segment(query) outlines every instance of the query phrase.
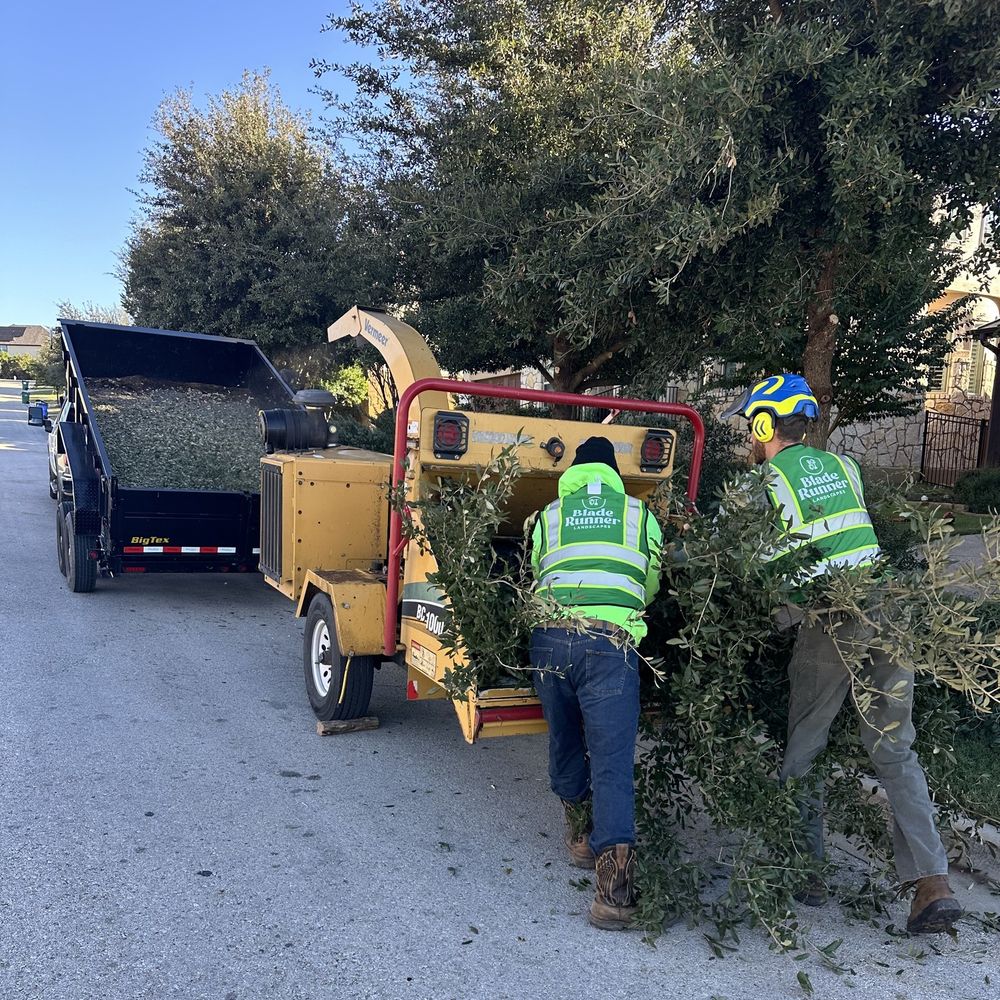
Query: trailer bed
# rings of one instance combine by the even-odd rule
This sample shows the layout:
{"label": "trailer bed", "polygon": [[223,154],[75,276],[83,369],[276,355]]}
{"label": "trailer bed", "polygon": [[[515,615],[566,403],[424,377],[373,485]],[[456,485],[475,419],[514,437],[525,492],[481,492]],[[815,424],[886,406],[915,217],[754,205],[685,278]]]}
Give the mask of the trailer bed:
{"label": "trailer bed", "polygon": [[[256,571],[259,558],[259,460],[264,449],[257,436],[256,416],[259,409],[296,406],[290,390],[254,342],[192,333],[61,320],[70,418],[56,428],[71,470],[74,496],[60,496],[57,532],[62,546],[76,535],[90,541],[83,547],[107,573]],[[66,527],[59,520],[63,515],[71,520]]]}

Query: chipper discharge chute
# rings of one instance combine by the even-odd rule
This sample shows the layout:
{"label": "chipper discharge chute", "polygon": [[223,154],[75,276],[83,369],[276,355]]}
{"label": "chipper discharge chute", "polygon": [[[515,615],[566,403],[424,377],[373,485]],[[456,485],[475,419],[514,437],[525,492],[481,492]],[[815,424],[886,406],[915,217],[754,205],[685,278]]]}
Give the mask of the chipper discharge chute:
{"label": "chipper discharge chute", "polygon": [[[490,462],[503,447],[514,446],[522,469],[503,522],[512,546],[520,544],[523,520],[556,497],[558,478],[569,465],[578,445],[595,434],[611,439],[627,493],[644,500],[672,474],[678,437],[673,428],[594,423],[523,414],[506,415],[456,408],[455,398],[483,396],[540,403],[680,416],[691,421],[695,433],[688,496],[694,501],[705,434],[699,414],[687,405],[500,387],[444,379],[426,343],[414,329],[385,313],[354,308],[328,329],[329,340],[358,335],[382,352],[400,393],[393,456],[328,443],[324,423],[317,420],[316,435],[299,450],[276,451],[263,459],[261,514],[261,568],[268,582],[296,603],[297,615],[306,619],[303,646],[304,674],[310,703],[321,721],[356,718],[367,713],[374,671],[388,660],[405,666],[407,698],[419,700],[450,697],[441,682],[455,663],[441,642],[448,597],[427,581],[436,568],[435,555],[404,539],[400,514],[389,506],[389,485],[405,484],[406,499],[415,501],[434,495],[442,480],[469,476]],[[545,731],[540,705],[531,686],[476,689],[452,701],[466,740]]]}

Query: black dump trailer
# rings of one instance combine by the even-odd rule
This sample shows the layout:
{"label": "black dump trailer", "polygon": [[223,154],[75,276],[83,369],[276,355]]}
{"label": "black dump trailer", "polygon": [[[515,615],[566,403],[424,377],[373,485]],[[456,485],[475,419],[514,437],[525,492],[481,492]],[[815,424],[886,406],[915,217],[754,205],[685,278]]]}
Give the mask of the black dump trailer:
{"label": "black dump trailer", "polygon": [[260,457],[264,450],[258,431],[257,411],[270,408],[298,409],[289,388],[254,342],[215,336],[60,319],[66,378],[66,403],[55,428],[57,452],[65,455],[66,477],[58,482],[56,529],[59,564],[73,592],[91,592],[100,573],[199,572],[256,571],[259,559]]}

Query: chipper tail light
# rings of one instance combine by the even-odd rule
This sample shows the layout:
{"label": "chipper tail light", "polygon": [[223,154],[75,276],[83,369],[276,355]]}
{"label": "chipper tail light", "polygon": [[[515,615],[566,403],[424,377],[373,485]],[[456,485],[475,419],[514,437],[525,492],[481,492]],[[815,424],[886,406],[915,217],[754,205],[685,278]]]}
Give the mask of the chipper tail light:
{"label": "chipper tail light", "polygon": [[673,435],[666,431],[648,430],[641,446],[640,459],[640,467],[642,472],[661,472],[669,466],[672,457]]}
{"label": "chipper tail light", "polygon": [[462,414],[446,412],[439,412],[435,415],[433,430],[433,450],[436,458],[457,459],[464,455],[468,448],[469,430],[469,419]]}

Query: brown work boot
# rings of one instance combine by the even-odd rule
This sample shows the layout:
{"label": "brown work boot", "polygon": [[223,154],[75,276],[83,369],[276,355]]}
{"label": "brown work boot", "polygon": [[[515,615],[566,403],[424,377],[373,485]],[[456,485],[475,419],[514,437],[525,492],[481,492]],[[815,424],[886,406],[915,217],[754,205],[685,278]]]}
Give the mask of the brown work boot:
{"label": "brown work boot", "polygon": [[589,921],[593,926],[607,930],[624,930],[630,928],[637,909],[635,888],[636,852],[629,844],[617,844],[602,850],[596,860],[596,875],[597,885],[595,897],[589,912]]}
{"label": "brown work boot", "polygon": [[951,890],[946,875],[934,875],[918,879],[914,884],[916,890],[907,923],[907,931],[914,934],[923,933],[945,932],[950,930],[955,922],[962,916],[963,910]]}
{"label": "brown work boot", "polygon": [[794,900],[807,906],[818,907],[825,905],[828,900],[828,891],[825,883],[820,876],[813,874],[809,878],[805,886],[793,894]]}
{"label": "brown work boot", "polygon": [[576,803],[562,800],[565,814],[565,841],[568,851],[570,863],[577,867],[593,871],[595,864],[595,856],[589,844],[589,836],[593,829],[592,814],[592,800],[588,798]]}

